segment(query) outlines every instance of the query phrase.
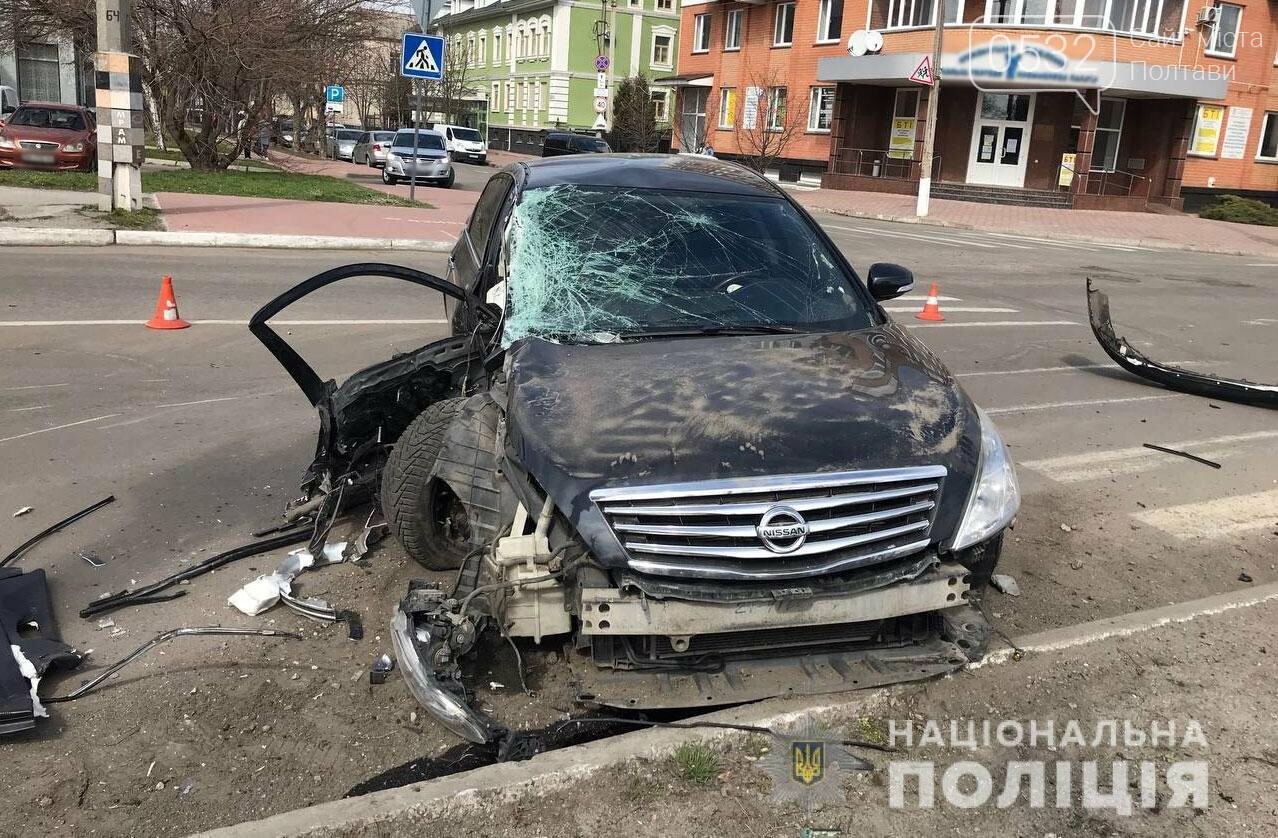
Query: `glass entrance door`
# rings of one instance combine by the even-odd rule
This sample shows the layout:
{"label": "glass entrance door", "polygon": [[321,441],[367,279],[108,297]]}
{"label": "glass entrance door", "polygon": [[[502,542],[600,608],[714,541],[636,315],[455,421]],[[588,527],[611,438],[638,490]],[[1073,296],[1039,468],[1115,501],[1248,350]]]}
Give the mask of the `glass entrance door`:
{"label": "glass entrance door", "polygon": [[980,92],[976,109],[967,178],[968,183],[1020,188],[1024,186],[1029,137],[1033,122],[1034,93],[1014,94]]}

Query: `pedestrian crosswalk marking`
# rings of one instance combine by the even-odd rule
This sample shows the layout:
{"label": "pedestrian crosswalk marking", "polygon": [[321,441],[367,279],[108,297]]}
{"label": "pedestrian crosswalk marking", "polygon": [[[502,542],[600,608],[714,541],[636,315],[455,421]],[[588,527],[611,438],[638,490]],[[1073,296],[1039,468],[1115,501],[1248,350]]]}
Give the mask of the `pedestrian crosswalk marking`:
{"label": "pedestrian crosswalk marking", "polygon": [[[1037,472],[1058,483],[1074,483],[1106,478],[1121,474],[1131,474],[1186,462],[1178,458],[1140,446],[1020,462],[1019,467]],[[1159,442],[1164,446],[1188,451],[1201,456],[1220,458],[1242,453],[1238,450],[1242,445],[1278,438],[1278,431],[1261,431],[1249,433],[1219,436],[1212,438],[1167,442]]]}
{"label": "pedestrian crosswalk marking", "polygon": [[1134,519],[1163,531],[1181,540],[1200,538],[1219,538],[1250,531],[1267,529],[1278,525],[1278,489],[1237,496],[1213,498],[1209,500],[1143,511],[1132,515]]}

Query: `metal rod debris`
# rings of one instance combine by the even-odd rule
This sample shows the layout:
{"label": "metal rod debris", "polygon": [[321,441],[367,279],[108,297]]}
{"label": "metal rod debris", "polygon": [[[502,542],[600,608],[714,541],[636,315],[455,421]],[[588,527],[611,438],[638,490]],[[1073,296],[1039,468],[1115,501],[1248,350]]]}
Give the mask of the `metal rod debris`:
{"label": "metal rod debris", "polygon": [[97,510],[115,501],[115,496],[111,495],[54,524],[29,539],[2,559],[0,559],[0,567],[4,567],[14,561],[42,540]]}
{"label": "metal rod debris", "polygon": [[1170,448],[1149,443],[1143,443],[1144,447],[1154,450],[1178,456],[1218,469],[1222,468],[1221,464],[1195,455],[1184,451]]}
{"label": "metal rod debris", "polygon": [[61,696],[41,697],[41,701],[47,704],[73,701],[86,695],[108,678],[156,646],[182,636],[237,635],[280,637],[299,640],[303,639],[300,634],[273,629],[237,628],[215,627],[187,627],[168,630],[151,639],[118,661],[106,668],[71,692]]}

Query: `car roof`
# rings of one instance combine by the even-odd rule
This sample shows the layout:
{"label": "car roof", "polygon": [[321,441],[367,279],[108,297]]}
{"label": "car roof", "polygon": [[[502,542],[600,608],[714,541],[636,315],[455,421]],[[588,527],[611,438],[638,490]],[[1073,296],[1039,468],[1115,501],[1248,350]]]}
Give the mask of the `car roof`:
{"label": "car roof", "polygon": [[34,107],[65,110],[79,112],[87,112],[88,109],[78,105],[53,102],[31,101],[21,103],[20,107]]}
{"label": "car roof", "polygon": [[682,190],[765,197],[777,197],[783,194],[766,178],[739,164],[702,155],[668,154],[590,154],[555,157],[513,164],[524,169],[524,189],[541,188],[562,184],[586,186]]}

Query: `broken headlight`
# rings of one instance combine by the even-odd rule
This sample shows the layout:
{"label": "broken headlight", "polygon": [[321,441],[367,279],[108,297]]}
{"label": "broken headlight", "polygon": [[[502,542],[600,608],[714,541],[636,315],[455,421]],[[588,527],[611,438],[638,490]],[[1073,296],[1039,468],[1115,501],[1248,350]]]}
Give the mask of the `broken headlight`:
{"label": "broken headlight", "polygon": [[1004,442],[990,417],[979,406],[977,410],[981,425],[981,449],[980,466],[960,524],[951,546],[955,550],[962,549],[992,537],[1012,522],[1019,508],[1019,490],[1014,468]]}

